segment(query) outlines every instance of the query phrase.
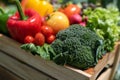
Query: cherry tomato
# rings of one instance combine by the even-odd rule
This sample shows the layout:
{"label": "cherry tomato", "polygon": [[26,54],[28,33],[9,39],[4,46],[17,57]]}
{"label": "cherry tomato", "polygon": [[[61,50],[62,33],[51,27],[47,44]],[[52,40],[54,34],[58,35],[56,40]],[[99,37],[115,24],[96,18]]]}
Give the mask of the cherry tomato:
{"label": "cherry tomato", "polygon": [[42,46],[45,42],[45,38],[43,34],[39,32],[39,34],[38,32],[35,36],[35,41],[33,42],[37,45]]}
{"label": "cherry tomato", "polygon": [[56,37],[54,36],[56,35],[50,35],[50,36],[46,38],[46,42],[50,44],[54,41]]}
{"label": "cherry tomato", "polygon": [[75,4],[70,4],[65,8],[64,9],[64,13],[69,17],[73,15],[74,14],[79,14],[81,10],[82,9]]}
{"label": "cherry tomato", "polygon": [[28,36],[25,37],[24,42],[25,43],[33,43],[34,42],[34,38],[33,37],[28,35]]}
{"label": "cherry tomato", "polygon": [[57,12],[54,12],[49,15],[49,19],[46,21],[46,25],[50,26],[53,30],[55,34],[59,31],[65,29],[69,27],[69,21],[67,17],[64,13],[56,11]]}
{"label": "cherry tomato", "polygon": [[45,26],[45,25],[41,27],[41,31],[45,37],[47,37],[53,34],[54,34],[54,32],[52,28],[48,26]]}

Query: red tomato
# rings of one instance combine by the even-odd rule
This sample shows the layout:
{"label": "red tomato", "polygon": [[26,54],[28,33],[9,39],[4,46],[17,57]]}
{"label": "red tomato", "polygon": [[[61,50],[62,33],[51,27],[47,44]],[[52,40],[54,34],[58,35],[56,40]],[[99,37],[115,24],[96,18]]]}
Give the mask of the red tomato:
{"label": "red tomato", "polygon": [[50,36],[46,38],[46,42],[50,44],[55,40],[55,35],[50,35]]}
{"label": "red tomato", "polygon": [[33,37],[28,35],[28,36],[25,37],[24,42],[25,43],[33,43],[34,42],[34,38]]}
{"label": "red tomato", "polygon": [[81,8],[75,4],[70,4],[65,8],[64,9],[64,13],[69,17],[73,15],[74,14],[79,14],[81,10]]}
{"label": "red tomato", "polygon": [[38,45],[42,46],[45,42],[45,38],[43,34],[42,33],[38,33],[35,35],[35,39],[34,43],[37,45]]}
{"label": "red tomato", "polygon": [[45,37],[47,37],[53,34],[54,34],[54,32],[52,28],[48,26],[45,26],[45,25],[41,27],[41,31]]}

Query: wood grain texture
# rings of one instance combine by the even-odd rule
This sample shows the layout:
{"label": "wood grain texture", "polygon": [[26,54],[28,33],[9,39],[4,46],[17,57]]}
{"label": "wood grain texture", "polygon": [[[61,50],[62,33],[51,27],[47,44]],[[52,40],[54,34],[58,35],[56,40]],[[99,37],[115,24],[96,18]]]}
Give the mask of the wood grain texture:
{"label": "wood grain texture", "polygon": [[108,63],[109,60],[111,64],[113,63],[113,59],[110,59],[114,57],[115,53],[113,50],[112,54],[106,54],[98,63],[95,67],[87,69],[88,70],[83,71],[79,69],[74,68],[67,65],[63,66],[58,65],[54,63],[51,61],[44,60],[42,59],[38,56],[34,56],[28,52],[25,51],[20,48],[20,46],[21,44],[3,35],[0,35],[0,66],[4,67],[5,69],[10,71],[11,73],[12,74],[24,80],[94,80],[96,79],[98,75],[101,71]]}
{"label": "wood grain texture", "polygon": [[4,67],[0,66],[0,80],[23,80],[21,78],[12,73],[8,70],[7,71]]}
{"label": "wood grain texture", "polygon": [[43,80],[55,80],[55,79],[50,77],[46,75],[42,72],[38,71],[30,66],[24,63],[19,61],[19,60],[14,59],[13,57],[9,56],[4,53],[1,53],[0,51],[0,56],[1,54],[0,59],[0,65],[4,67],[5,68],[7,68],[5,69],[11,72],[11,73],[20,78],[23,80],[40,80],[38,79]]}

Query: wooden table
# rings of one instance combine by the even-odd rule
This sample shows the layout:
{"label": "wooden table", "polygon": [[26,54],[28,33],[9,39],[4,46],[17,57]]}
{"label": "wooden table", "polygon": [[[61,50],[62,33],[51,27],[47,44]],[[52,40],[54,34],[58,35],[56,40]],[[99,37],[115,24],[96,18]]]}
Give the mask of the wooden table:
{"label": "wooden table", "polygon": [[1,34],[0,35],[0,80],[93,80],[97,79],[97,78],[99,74],[107,64],[113,64],[115,54],[118,46],[116,44],[115,50],[113,52],[109,53],[106,54],[98,63],[94,68],[90,68],[84,71],[83,71],[79,69],[73,68],[69,66],[65,65],[66,66],[61,66],[54,63],[54,62],[41,59],[39,56],[34,56],[28,52],[25,51],[20,48],[20,46],[21,44]]}

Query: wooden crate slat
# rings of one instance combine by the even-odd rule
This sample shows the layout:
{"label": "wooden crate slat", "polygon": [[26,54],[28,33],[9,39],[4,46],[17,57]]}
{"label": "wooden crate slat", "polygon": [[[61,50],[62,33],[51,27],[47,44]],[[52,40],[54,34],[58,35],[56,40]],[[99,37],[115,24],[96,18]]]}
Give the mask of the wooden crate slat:
{"label": "wooden crate slat", "polygon": [[108,69],[99,76],[97,80],[109,80],[110,74],[112,69],[110,68]]}
{"label": "wooden crate slat", "polygon": [[[17,76],[23,80],[35,80],[39,79],[44,80],[57,80],[53,78],[52,78],[47,75],[46,75],[43,73],[39,71],[38,71],[35,69],[31,67],[28,67],[26,64],[22,63],[15,59],[9,56],[4,53],[0,52],[0,56],[1,54],[0,59],[0,65],[8,70],[12,73]],[[33,76],[34,75],[36,76]]]}
{"label": "wooden crate slat", "polygon": [[4,68],[5,67],[0,66],[0,80],[21,80],[21,78],[12,73]]}

